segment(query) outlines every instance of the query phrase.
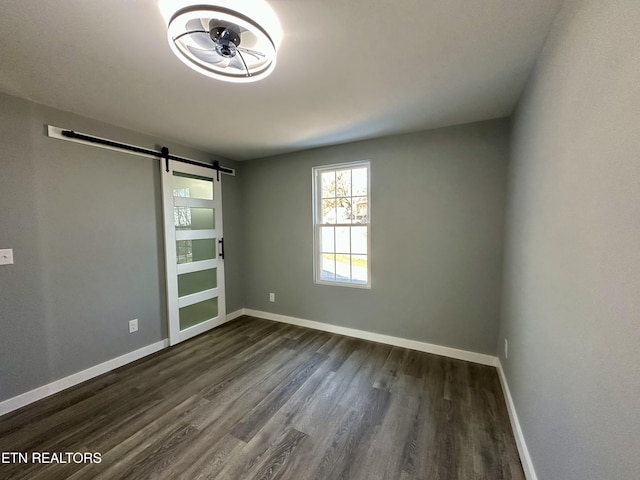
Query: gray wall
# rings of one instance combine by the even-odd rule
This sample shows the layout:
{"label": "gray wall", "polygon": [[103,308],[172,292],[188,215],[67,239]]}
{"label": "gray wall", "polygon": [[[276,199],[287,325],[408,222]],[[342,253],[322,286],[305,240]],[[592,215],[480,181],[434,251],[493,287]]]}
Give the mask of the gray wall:
{"label": "gray wall", "polygon": [[499,345],[506,336],[510,344],[509,359],[501,358],[537,474],[540,480],[604,480],[640,478],[640,209],[640,3],[636,0],[568,1],[556,21],[515,115],[509,200],[504,309]]}
{"label": "gray wall", "polygon": [[[167,336],[161,210],[161,194],[158,161],[48,138],[45,134],[45,124],[52,124],[151,148],[159,146],[157,139],[0,94],[0,248],[14,248],[15,265],[0,267],[0,400],[6,399],[163,339]],[[242,306],[240,254],[231,247],[227,265],[228,310],[232,311]],[[224,203],[230,213],[224,217],[229,236],[239,238],[240,220],[237,216],[239,191],[237,180],[224,177]],[[203,160],[211,160],[206,154],[169,143],[171,152]],[[127,321],[133,318],[139,318],[139,333],[128,334]]]}
{"label": "gray wall", "polygon": [[[494,355],[499,316],[509,128],[506,119],[311,150],[242,163],[245,222],[245,306],[249,308]],[[313,284],[312,268],[312,167],[356,160],[371,160],[372,204],[371,209],[372,285],[371,290]],[[276,292],[276,304],[268,301],[268,292]]]}
{"label": "gray wall", "polygon": [[236,176],[222,175],[223,218],[224,234],[225,268],[226,313],[232,313],[244,307],[244,256],[242,251],[244,235],[243,227],[244,223],[243,214],[242,164],[226,160],[221,163],[226,166],[230,166],[236,170]]}

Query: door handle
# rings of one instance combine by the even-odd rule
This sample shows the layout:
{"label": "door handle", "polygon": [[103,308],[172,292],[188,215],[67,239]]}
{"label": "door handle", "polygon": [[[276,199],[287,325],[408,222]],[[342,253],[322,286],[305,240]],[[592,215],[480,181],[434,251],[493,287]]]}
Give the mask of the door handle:
{"label": "door handle", "polygon": [[222,238],[218,241],[219,247],[219,255],[222,260],[224,260],[224,238]]}

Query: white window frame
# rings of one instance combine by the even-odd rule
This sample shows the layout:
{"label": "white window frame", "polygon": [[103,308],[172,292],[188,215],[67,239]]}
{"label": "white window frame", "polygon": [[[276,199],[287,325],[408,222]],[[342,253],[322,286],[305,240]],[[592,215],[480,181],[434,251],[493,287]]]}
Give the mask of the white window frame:
{"label": "white window frame", "polygon": [[[323,285],[342,286],[364,289],[371,289],[371,168],[370,161],[367,160],[313,167],[312,172],[313,239],[313,269],[314,283]],[[321,279],[322,265],[321,241],[320,234],[321,230],[320,227],[329,225],[336,227],[367,227],[367,283],[355,283],[336,280]],[[367,170],[367,222],[354,224],[332,223],[322,224],[322,198],[321,173],[328,171],[335,171],[349,169],[363,168],[364,166]]]}

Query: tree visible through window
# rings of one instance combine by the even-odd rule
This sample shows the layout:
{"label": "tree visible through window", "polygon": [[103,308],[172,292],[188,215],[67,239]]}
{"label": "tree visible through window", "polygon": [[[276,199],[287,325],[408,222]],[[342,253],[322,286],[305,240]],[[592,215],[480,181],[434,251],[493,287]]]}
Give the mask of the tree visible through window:
{"label": "tree visible through window", "polygon": [[314,189],[315,281],[321,283],[344,284],[354,286],[370,286],[369,229],[369,161],[314,168]]}

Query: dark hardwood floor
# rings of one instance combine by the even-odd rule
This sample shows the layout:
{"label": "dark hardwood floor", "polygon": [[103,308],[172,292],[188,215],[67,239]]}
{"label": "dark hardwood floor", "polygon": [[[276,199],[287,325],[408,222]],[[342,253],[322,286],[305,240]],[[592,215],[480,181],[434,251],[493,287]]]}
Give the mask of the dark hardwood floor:
{"label": "dark hardwood floor", "polygon": [[[29,456],[28,463],[0,464],[0,479],[197,479],[260,480],[265,479],[388,480],[524,479],[496,370],[490,367],[328,333],[243,316],[208,333],[0,417],[0,452],[26,452]],[[101,463],[31,463],[32,452],[100,452]]]}

